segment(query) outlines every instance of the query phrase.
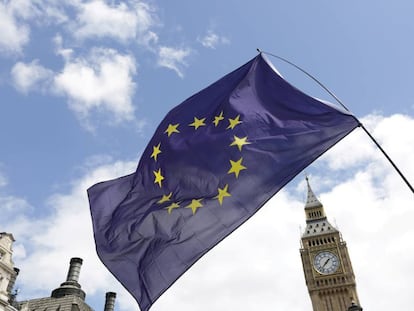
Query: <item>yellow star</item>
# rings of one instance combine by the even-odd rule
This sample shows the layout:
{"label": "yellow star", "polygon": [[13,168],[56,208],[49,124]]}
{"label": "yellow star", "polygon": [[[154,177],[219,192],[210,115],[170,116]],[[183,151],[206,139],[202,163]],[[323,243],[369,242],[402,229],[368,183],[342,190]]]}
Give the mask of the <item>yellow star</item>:
{"label": "yellow star", "polygon": [[153,146],[153,151],[151,155],[151,158],[154,158],[155,161],[157,161],[157,157],[159,153],[160,154],[161,153],[160,146],[160,142],[157,146]]}
{"label": "yellow star", "polygon": [[162,185],[162,181],[164,178],[161,173],[161,169],[158,169],[158,171],[153,171],[155,178],[154,183],[158,183],[158,184],[161,189]]}
{"label": "yellow star", "polygon": [[224,198],[225,197],[229,197],[232,195],[227,191],[228,189],[228,185],[227,183],[223,189],[218,188],[218,195],[215,197],[213,198],[218,199],[218,200],[220,204],[221,206]]}
{"label": "yellow star", "polygon": [[173,133],[179,133],[179,130],[177,129],[179,125],[178,123],[176,124],[169,124],[167,129],[166,129],[164,133],[167,133],[169,138]]}
{"label": "yellow star", "polygon": [[242,149],[243,145],[252,144],[249,142],[247,142],[247,136],[242,138],[240,138],[236,136],[234,136],[234,141],[229,145],[232,146],[238,146],[240,152]]}
{"label": "yellow star", "polygon": [[172,203],[167,207],[166,208],[169,214],[171,214],[172,210],[179,207],[179,204],[174,202]]}
{"label": "yellow star", "polygon": [[171,195],[172,197],[172,192],[171,192],[167,195],[163,195],[163,197],[156,203],[161,204],[162,204],[162,203],[170,201]]}
{"label": "yellow star", "polygon": [[196,117],[194,117],[194,122],[190,124],[189,125],[189,126],[193,126],[195,129],[196,130],[201,126],[205,126],[206,124],[204,122],[206,118],[199,119]]}
{"label": "yellow star", "polygon": [[193,215],[196,213],[197,209],[203,206],[201,203],[201,200],[203,199],[192,199],[192,202],[187,206],[185,207],[187,208],[191,208],[191,209],[193,213]]}
{"label": "yellow star", "polygon": [[239,172],[242,170],[247,169],[246,167],[241,164],[241,163],[243,159],[244,158],[240,158],[237,162],[230,160],[231,167],[229,171],[228,170],[228,174],[233,173],[235,174],[236,178],[238,178]]}
{"label": "yellow star", "polygon": [[228,125],[227,129],[234,129],[236,125],[240,124],[241,123],[243,122],[238,119],[240,119],[240,115],[237,115],[237,117],[233,119],[229,118],[228,121],[229,119],[229,127]]}
{"label": "yellow star", "polygon": [[216,127],[218,126],[219,122],[223,120],[224,119],[223,115],[223,111],[221,111],[220,115],[216,116],[215,117],[214,121],[213,122]]}

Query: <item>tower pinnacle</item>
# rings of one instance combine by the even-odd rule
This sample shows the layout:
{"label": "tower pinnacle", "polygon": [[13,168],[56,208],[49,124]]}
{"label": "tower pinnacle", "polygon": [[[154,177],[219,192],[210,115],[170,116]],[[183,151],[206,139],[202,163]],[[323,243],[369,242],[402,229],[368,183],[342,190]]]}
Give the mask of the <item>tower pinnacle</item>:
{"label": "tower pinnacle", "polygon": [[307,189],[307,202],[306,200],[305,208],[309,208],[322,207],[322,205],[313,192],[310,186],[309,179],[306,175]]}
{"label": "tower pinnacle", "polygon": [[305,206],[306,219],[307,223],[316,221],[325,220],[326,220],[326,217],[324,209],[322,204],[317,198],[311,189],[308,177],[306,177],[307,185],[307,200]]}

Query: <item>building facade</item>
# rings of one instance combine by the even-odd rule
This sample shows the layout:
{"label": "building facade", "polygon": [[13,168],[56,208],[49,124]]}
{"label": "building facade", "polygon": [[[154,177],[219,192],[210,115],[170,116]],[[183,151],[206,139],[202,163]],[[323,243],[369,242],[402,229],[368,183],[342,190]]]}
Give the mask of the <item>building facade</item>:
{"label": "building facade", "polygon": [[[24,301],[16,301],[16,292],[12,292],[19,270],[14,265],[12,258],[12,245],[14,241],[13,235],[4,232],[0,234],[0,311],[94,311],[85,301],[86,295],[78,281],[83,260],[80,258],[71,258],[69,268],[66,280],[57,288],[52,291],[50,297],[37,298]],[[114,311],[116,294],[112,292],[107,292],[106,297],[104,311]]]}
{"label": "building facade", "polygon": [[306,223],[306,227],[301,238],[301,246],[300,253],[302,261],[305,279],[312,304],[313,311],[347,311],[350,307],[359,305],[359,300],[357,292],[355,278],[351,262],[346,243],[342,238],[341,232],[334,227],[327,219],[323,206],[314,194],[310,186],[307,177],[307,200],[305,205]]}
{"label": "building facade", "polygon": [[14,241],[13,235],[5,232],[1,232],[0,235],[0,311],[15,311],[16,309],[13,305],[14,300],[15,296],[12,292],[16,278],[19,272],[19,269],[15,268],[12,259],[12,245]]}

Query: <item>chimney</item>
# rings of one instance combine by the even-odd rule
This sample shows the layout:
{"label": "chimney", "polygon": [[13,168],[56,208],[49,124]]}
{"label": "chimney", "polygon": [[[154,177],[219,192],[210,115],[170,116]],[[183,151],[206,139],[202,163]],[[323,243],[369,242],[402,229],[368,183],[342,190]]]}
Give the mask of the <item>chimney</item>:
{"label": "chimney", "polygon": [[83,261],[81,258],[78,258],[74,257],[76,258],[71,258],[70,263],[69,272],[68,270],[67,278],[65,283],[70,283],[75,285],[78,284],[79,277],[81,268]]}
{"label": "chimney", "polygon": [[107,292],[106,295],[106,297],[104,311],[114,311],[115,302],[116,294],[115,292]]}
{"label": "chimney", "polygon": [[79,297],[84,300],[86,295],[84,291],[81,289],[81,285],[78,283],[80,272],[81,267],[83,260],[80,258],[75,257],[70,259],[70,264],[67,276],[66,281],[61,284],[60,287],[52,291],[51,297],[56,298],[60,298],[69,295],[73,295]]}

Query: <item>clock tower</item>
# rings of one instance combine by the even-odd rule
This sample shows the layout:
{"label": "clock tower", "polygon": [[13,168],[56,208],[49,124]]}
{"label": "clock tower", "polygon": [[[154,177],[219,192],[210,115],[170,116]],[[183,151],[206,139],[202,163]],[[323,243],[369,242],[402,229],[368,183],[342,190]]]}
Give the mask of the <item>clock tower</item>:
{"label": "clock tower", "polygon": [[306,178],[307,184],[307,200],[305,205],[306,223],[306,228],[301,238],[301,247],[300,251],[306,283],[313,307],[313,311],[347,311],[349,306],[353,303],[359,304],[355,279],[346,243],[342,238],[341,234],[335,227],[331,225],[327,219],[323,206],[314,194],[309,184],[308,178]]}

